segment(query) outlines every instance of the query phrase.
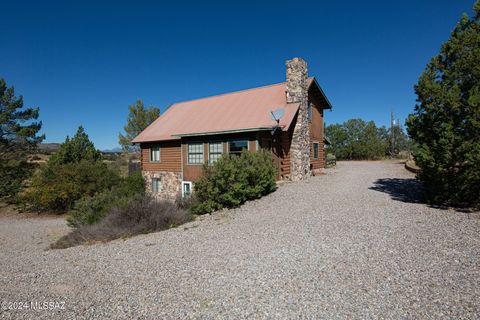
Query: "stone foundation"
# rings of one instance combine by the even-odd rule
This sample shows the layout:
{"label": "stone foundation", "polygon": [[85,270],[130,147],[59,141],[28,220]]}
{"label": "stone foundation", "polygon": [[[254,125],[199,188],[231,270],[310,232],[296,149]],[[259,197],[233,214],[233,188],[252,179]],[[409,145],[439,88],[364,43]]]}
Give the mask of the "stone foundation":
{"label": "stone foundation", "polygon": [[286,70],[287,86],[286,91],[287,103],[300,103],[291,143],[291,181],[297,181],[307,179],[311,174],[310,167],[310,136],[307,112],[308,97],[307,76],[307,66],[305,61],[299,58],[295,58],[286,62]]}
{"label": "stone foundation", "polygon": [[[152,195],[156,198],[160,200],[176,200],[177,196],[181,195],[181,190],[182,174],[174,172],[152,171],[142,171],[142,174],[145,180],[146,184],[146,192]],[[152,193],[152,178],[159,178],[161,181],[161,191],[157,193]]]}

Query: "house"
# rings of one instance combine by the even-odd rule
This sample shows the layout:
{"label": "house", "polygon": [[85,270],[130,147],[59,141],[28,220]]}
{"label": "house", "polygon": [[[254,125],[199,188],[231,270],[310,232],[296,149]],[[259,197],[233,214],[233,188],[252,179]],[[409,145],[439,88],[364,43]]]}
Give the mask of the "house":
{"label": "house", "polygon": [[189,101],[174,104],[132,141],[141,147],[141,165],[142,173],[147,183],[147,190],[160,198],[172,199],[180,194],[184,195],[192,192],[194,183],[201,177],[203,164],[214,162],[224,154],[237,155],[244,149],[255,151],[262,149],[271,150],[278,170],[277,179],[297,181],[322,172],[325,166],[324,149],[324,110],[333,108],[314,77],[307,77],[307,66],[304,60],[295,58],[286,62],[286,82]]}

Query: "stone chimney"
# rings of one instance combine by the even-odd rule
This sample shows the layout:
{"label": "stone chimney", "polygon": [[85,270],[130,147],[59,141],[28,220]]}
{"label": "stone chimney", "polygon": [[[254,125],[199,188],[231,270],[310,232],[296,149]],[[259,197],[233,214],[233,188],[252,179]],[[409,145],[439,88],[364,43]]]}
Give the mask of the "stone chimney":
{"label": "stone chimney", "polygon": [[307,79],[307,65],[305,61],[300,58],[294,58],[286,62],[286,78],[287,82],[286,91],[286,95],[287,103],[300,103],[297,118],[295,125],[290,149],[291,161],[291,180],[294,181],[304,180],[310,176],[310,138],[309,125],[307,115],[308,94]]}

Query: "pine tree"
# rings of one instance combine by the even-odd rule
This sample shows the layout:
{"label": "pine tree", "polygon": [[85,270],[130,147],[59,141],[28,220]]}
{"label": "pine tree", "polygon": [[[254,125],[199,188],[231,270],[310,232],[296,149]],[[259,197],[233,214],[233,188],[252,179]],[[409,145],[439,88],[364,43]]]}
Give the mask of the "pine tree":
{"label": "pine tree", "polygon": [[35,151],[37,144],[44,140],[44,135],[39,136],[37,135],[41,128],[41,122],[35,122],[39,115],[39,108],[29,108],[23,109],[23,96],[16,98],[13,87],[8,88],[4,79],[0,79],[0,198],[9,201],[21,190],[23,181],[31,174],[32,167],[27,161],[28,155]]}
{"label": "pine tree", "polygon": [[61,145],[59,150],[50,158],[48,163],[51,167],[51,165],[56,165],[79,162],[83,160],[90,161],[97,161],[101,159],[101,153],[95,147],[93,143],[85,132],[83,127],[79,126],[75,135],[71,139],[67,136],[65,142]]}
{"label": "pine tree", "polygon": [[407,119],[408,133],[418,144],[418,149],[414,155],[417,164],[422,170],[418,177],[425,184],[427,196],[433,203],[460,206],[480,206],[480,23],[480,4],[478,0],[474,6],[474,15],[470,20],[466,14],[461,19],[452,32],[450,38],[441,48],[440,53],[431,60],[420,77],[415,89],[418,98],[414,113]]}
{"label": "pine tree", "polygon": [[129,152],[138,151],[138,146],[132,145],[132,140],[154,121],[159,117],[160,111],[158,107],[153,107],[145,108],[142,100],[137,100],[135,104],[129,106],[129,113],[127,123],[124,127],[125,134],[119,134],[119,143],[122,147],[125,152]]}

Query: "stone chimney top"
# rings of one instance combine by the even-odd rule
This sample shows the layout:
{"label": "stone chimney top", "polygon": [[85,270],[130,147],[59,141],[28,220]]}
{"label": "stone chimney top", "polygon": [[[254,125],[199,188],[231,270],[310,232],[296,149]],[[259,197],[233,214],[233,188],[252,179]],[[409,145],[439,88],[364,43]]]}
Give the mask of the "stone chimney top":
{"label": "stone chimney top", "polygon": [[286,95],[287,103],[304,102],[306,98],[307,90],[307,65],[305,61],[300,58],[296,57],[286,62],[286,79],[287,83],[286,90]]}

